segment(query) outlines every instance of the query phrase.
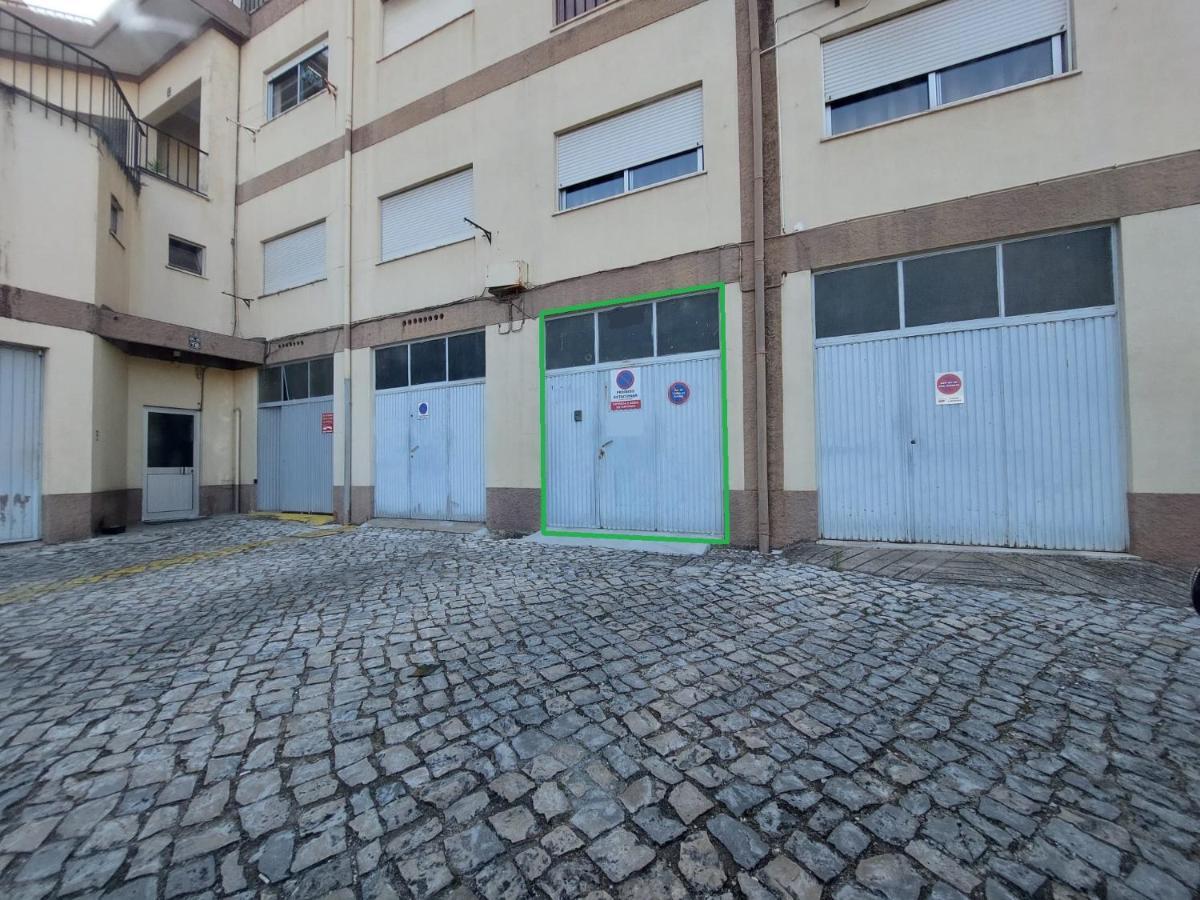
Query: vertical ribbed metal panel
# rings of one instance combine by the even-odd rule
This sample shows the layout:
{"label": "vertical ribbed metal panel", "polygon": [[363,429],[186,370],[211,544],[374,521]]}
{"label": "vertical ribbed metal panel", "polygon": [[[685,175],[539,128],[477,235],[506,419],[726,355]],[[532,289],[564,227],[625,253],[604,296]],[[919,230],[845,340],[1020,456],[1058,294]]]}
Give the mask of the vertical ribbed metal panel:
{"label": "vertical ribbed metal panel", "polygon": [[455,521],[480,522],[486,519],[484,383],[452,384],[442,390],[447,416],[447,444],[448,494],[445,518]]}
{"label": "vertical ribbed metal panel", "polygon": [[[545,375],[546,412],[545,423],[547,464],[546,493],[546,523],[550,528],[591,529],[599,527],[597,500],[597,457],[599,446],[599,421],[603,383],[600,373],[588,370]],[[580,413],[581,421],[575,421],[576,410]]]}
{"label": "vertical ribbed metal panel", "polygon": [[[410,416],[410,490],[411,506],[409,517],[438,520],[446,519],[449,471],[447,452],[449,415],[445,402],[443,385],[420,387],[407,392]],[[417,414],[418,405],[423,402],[429,403],[429,414],[423,418]]]}
{"label": "vertical ribbed metal panel", "polygon": [[321,433],[321,414],[333,412],[333,400],[329,397],[286,404],[280,407],[279,508],[285,511],[309,513],[332,513],[333,435]]}
{"label": "vertical ribbed metal panel", "polygon": [[41,456],[42,360],[39,352],[0,346],[0,543],[37,540],[40,536],[41,486]]}
{"label": "vertical ribbed metal panel", "polygon": [[615,366],[600,370],[600,441],[603,452],[597,463],[598,510],[601,529],[619,532],[651,532],[657,529],[659,483],[654,462],[658,452],[655,416],[657,405],[651,391],[653,365],[643,365],[639,367],[642,404],[641,410],[612,410],[610,400],[610,380],[621,367]]}
{"label": "vertical ribbed metal panel", "polygon": [[276,511],[281,509],[280,488],[280,480],[282,471],[281,460],[281,412],[279,407],[260,407],[258,411],[257,438],[257,480],[255,505],[258,510]]}
{"label": "vertical ribbed metal panel", "polygon": [[907,418],[908,394],[904,386],[903,339],[886,340],[818,347],[816,375],[819,464],[819,518],[821,535],[832,539],[905,541],[910,539],[909,524],[912,482],[908,455]]}
{"label": "vertical ribbed metal panel", "polygon": [[410,452],[409,431],[410,415],[407,393],[389,392],[376,394],[374,423],[375,433],[375,515],[382,517],[407,518],[411,512],[411,500],[409,488],[409,458]]}
{"label": "vertical ribbed metal panel", "polygon": [[[1003,329],[991,328],[915,336],[905,339],[905,381],[909,394],[909,451],[913,478],[910,528],[911,540],[924,542],[999,546],[1008,543],[1002,346]],[[942,372],[963,372],[964,404],[936,406],[935,378]]]}
{"label": "vertical ribbed metal panel", "polygon": [[1028,547],[1120,551],[1128,546],[1127,483],[1124,448],[1125,434],[1118,318],[1113,315],[1072,320],[1019,325],[1004,329],[1005,393],[1009,429],[1006,458],[1010,496],[1010,544]]}
{"label": "vertical ribbed metal panel", "polygon": [[824,43],[823,47],[824,93],[829,102],[1062,33],[1067,29],[1069,17],[1068,0],[948,0]]}
{"label": "vertical ribbed metal panel", "polygon": [[[708,536],[721,536],[724,527],[721,413],[721,374],[719,357],[674,361],[669,358],[642,369],[647,410],[655,429],[655,453],[647,460],[653,466],[656,502],[654,530],[670,534]],[[668,398],[669,387],[677,381],[686,383],[690,390],[689,400],[681,405],[672,404]]]}

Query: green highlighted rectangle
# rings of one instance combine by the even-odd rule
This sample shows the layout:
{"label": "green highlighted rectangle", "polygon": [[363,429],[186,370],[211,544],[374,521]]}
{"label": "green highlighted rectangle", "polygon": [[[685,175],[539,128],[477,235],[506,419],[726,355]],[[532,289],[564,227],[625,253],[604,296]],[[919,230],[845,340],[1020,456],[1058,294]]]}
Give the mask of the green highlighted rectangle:
{"label": "green highlighted rectangle", "polygon": [[[553,537],[726,545],[730,543],[730,508],[727,359],[725,301],[725,284],[717,283],[572,305],[543,311],[539,314],[540,476],[540,530],[543,535]],[[548,468],[547,445],[546,364],[545,323],[548,318],[627,304],[702,293],[715,290],[718,296],[720,381],[722,493],[723,501],[723,534],[719,537],[634,532],[578,531],[551,529],[547,525]]]}

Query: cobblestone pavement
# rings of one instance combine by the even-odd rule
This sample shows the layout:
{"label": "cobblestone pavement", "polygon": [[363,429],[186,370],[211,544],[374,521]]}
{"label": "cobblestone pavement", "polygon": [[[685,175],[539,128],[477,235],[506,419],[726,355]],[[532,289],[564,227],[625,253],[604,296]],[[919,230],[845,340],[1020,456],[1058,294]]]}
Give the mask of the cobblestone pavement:
{"label": "cobblestone pavement", "polygon": [[1200,893],[1200,617],[1172,606],[892,581],[729,551],[679,558],[380,529],[341,530],[232,518],[61,547],[0,553],[0,896],[169,897],[226,895],[295,897],[804,898],[1108,897],[1171,900]]}
{"label": "cobblestone pavement", "polygon": [[1182,607],[1190,606],[1190,571],[1131,557],[1020,552],[985,552],[962,549],[934,549],[916,546],[816,543],[799,543],[784,552],[789,561],[910,581],[1006,588],[1012,590],[1031,590],[1055,594],[1155,601]]}

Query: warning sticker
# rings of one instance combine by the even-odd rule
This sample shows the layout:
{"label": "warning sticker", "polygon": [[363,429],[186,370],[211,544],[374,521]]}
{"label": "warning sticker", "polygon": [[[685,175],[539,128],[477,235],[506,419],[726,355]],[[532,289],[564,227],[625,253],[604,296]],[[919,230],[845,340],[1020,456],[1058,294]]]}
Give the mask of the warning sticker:
{"label": "warning sticker", "polygon": [[680,406],[686,404],[690,398],[691,392],[690,386],[686,382],[680,381],[676,381],[669,386],[668,393],[668,399],[674,405]]}
{"label": "warning sticker", "polygon": [[640,389],[640,368],[624,368],[610,372],[610,411],[640,410],[642,406],[642,401]]}
{"label": "warning sticker", "polygon": [[417,404],[416,411],[417,418],[422,419],[428,418],[430,414],[430,402],[422,400]]}
{"label": "warning sticker", "polygon": [[953,405],[965,403],[963,376],[961,372],[942,372],[935,375],[935,405]]}
{"label": "warning sticker", "polygon": [[334,416],[332,412],[325,412],[321,414],[321,433],[326,434],[334,434]]}

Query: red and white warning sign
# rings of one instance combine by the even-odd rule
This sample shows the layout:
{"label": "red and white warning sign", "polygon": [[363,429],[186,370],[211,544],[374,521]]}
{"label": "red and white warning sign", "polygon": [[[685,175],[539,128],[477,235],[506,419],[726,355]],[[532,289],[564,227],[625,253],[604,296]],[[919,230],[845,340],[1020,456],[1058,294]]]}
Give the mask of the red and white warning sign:
{"label": "red and white warning sign", "polygon": [[935,405],[956,405],[965,403],[964,390],[964,380],[961,372],[942,372],[935,375]]}
{"label": "red and white warning sign", "polygon": [[334,414],[331,412],[325,412],[321,414],[321,433],[326,434],[334,434]]}
{"label": "red and white warning sign", "polygon": [[635,367],[629,367],[610,371],[610,411],[640,410],[642,406],[642,400],[640,390],[640,369]]}

